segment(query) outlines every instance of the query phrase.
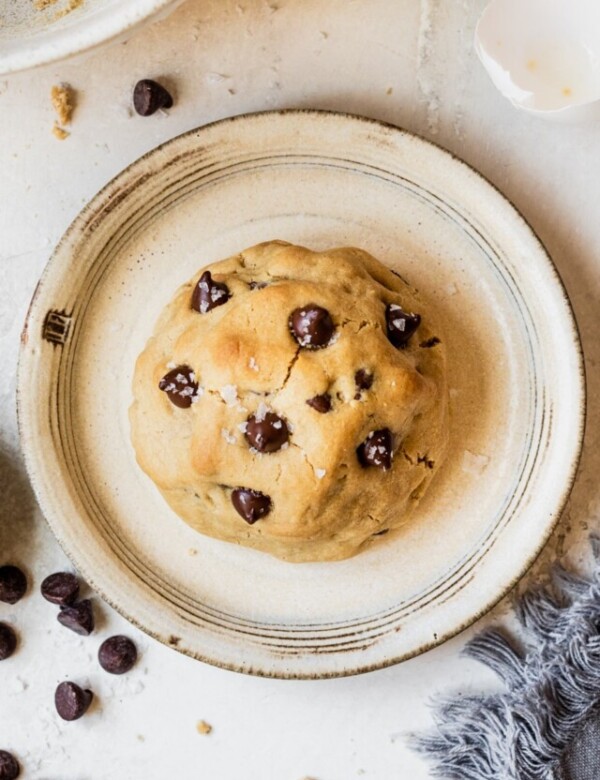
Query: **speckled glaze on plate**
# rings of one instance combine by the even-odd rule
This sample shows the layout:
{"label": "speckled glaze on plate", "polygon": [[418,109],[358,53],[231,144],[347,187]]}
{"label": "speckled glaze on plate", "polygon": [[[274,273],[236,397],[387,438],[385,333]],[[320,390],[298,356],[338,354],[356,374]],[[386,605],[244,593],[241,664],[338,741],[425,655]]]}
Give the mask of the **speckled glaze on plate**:
{"label": "speckled glaze on plate", "polygon": [[[130,620],[158,639],[199,659],[236,671],[286,678],[313,678],[346,675],[383,667],[421,652],[459,632],[498,601],[534,561],[556,522],[574,478],[582,440],[585,400],[580,344],[569,303],[552,263],[524,220],[499,193],[471,169],[442,150],[396,128],[353,116],[306,111],[239,116],[184,134],[136,161],[95,197],[67,231],[41,278],[23,332],[18,395],[22,443],[35,492],[57,538],[91,585]],[[127,419],[134,362],[172,292],[202,266],[259,241],[280,238],[317,249],[339,245],[359,245],[401,273],[437,305],[445,325],[451,399],[451,442],[449,456],[411,522],[353,559],[327,564],[287,564],[266,555],[199,536],[174,515],[135,462]]]}

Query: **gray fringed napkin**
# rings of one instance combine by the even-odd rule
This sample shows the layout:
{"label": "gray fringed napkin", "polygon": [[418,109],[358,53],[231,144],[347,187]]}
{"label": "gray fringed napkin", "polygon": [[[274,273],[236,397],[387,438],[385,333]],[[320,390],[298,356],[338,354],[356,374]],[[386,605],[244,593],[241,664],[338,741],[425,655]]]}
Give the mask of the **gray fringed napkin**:
{"label": "gray fringed napkin", "polygon": [[487,631],[475,637],[465,648],[465,654],[482,662],[495,671],[507,685],[507,692],[490,695],[470,695],[444,700],[436,708],[437,733],[415,736],[410,740],[415,748],[434,761],[433,775],[448,780],[600,780],[600,538],[591,538],[596,564],[591,580],[581,579],[557,566],[553,571],[551,586],[526,591],[517,605],[518,617],[532,641],[522,653],[504,632],[497,630]]}

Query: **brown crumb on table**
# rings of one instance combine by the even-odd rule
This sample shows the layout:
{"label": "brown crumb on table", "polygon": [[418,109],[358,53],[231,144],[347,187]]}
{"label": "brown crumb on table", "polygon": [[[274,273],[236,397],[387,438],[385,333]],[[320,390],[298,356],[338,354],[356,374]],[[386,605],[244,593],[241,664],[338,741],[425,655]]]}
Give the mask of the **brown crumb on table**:
{"label": "brown crumb on table", "polygon": [[52,104],[57,114],[59,123],[63,125],[70,123],[74,108],[74,93],[71,87],[66,84],[58,86],[56,85],[51,88],[51,98]]}
{"label": "brown crumb on table", "polygon": [[212,726],[204,720],[199,720],[196,726],[196,729],[199,734],[206,735],[210,734],[212,731]]}
{"label": "brown crumb on table", "polygon": [[62,128],[55,122],[52,131],[53,135],[59,140],[64,140],[69,137],[70,133]]}
{"label": "brown crumb on table", "polygon": [[55,4],[59,0],[35,0],[34,5],[37,10],[44,10],[49,7]]}

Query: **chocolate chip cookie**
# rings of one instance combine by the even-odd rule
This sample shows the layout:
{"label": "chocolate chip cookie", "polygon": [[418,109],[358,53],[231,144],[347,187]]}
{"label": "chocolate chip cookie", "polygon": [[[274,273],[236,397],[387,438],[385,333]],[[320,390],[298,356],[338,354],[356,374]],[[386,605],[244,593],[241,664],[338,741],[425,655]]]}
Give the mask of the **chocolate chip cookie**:
{"label": "chocolate chip cookie", "polygon": [[366,252],[351,247],[319,252],[273,240],[205,268],[179,290],[163,312],[135,368],[130,416],[132,439],[139,463],[175,512],[200,533],[270,553],[288,561],[325,561],[349,557],[383,533],[404,523],[444,459],[447,441],[447,400],[444,339],[431,311],[412,287]]}

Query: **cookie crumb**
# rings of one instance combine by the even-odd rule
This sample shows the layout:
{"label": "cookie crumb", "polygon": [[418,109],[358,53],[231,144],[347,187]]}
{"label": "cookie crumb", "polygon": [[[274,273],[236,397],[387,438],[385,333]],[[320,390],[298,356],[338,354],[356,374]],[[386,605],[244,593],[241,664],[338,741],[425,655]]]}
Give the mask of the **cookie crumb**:
{"label": "cookie crumb", "polygon": [[35,0],[34,4],[36,9],[41,11],[57,3],[59,0]]}
{"label": "cookie crumb", "polygon": [[196,725],[196,729],[199,734],[206,735],[210,734],[213,730],[212,725],[203,720],[199,720]]}
{"label": "cookie crumb", "polygon": [[67,84],[54,85],[51,90],[51,98],[52,104],[57,114],[58,122],[62,125],[69,124],[71,120],[74,108],[74,90]]}
{"label": "cookie crumb", "polygon": [[53,135],[59,140],[64,140],[69,137],[70,133],[62,128],[55,122],[52,131]]}
{"label": "cookie crumb", "polygon": [[198,554],[198,550],[194,548],[189,548],[188,550],[188,554],[191,556],[195,556]]}

